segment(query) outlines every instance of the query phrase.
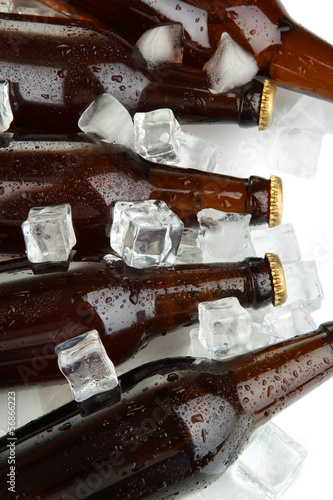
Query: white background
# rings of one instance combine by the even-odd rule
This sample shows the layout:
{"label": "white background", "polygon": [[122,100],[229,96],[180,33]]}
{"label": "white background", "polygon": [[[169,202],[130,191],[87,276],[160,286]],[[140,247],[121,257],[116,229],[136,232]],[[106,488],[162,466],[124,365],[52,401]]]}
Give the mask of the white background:
{"label": "white background", "polygon": [[[300,245],[303,259],[316,259],[319,273],[325,296],[321,309],[312,314],[318,326],[322,322],[333,320],[333,293],[332,289],[333,271],[333,229],[332,225],[333,153],[333,142],[331,134],[326,134],[323,140],[321,155],[316,175],[310,180],[289,175],[273,169],[269,171],[263,165],[262,157],[257,159],[242,175],[262,175],[266,177],[273,173],[281,176],[284,183],[284,209],[283,222],[291,222],[294,226]],[[283,500],[296,500],[329,499],[333,499],[331,450],[333,449],[333,434],[331,430],[331,419],[333,415],[333,380],[330,380],[312,393],[286,410],[273,421],[307,449],[308,455],[298,476],[294,482],[283,495]],[[293,18],[333,44],[333,0],[284,0],[285,7]],[[55,388],[53,392],[49,390],[19,392],[17,396],[18,404],[18,424],[36,417],[40,412],[62,403],[69,395],[67,388],[63,390]],[[253,496],[245,490],[236,489],[233,483],[227,479],[221,480],[202,494],[190,498],[201,498],[213,500],[217,497],[226,500],[252,500]],[[223,136],[235,128],[220,125],[211,127],[196,127],[196,134],[205,136],[218,143],[223,154]],[[158,344],[155,340],[151,346],[135,360],[135,365],[160,351],[160,346],[167,341],[163,339]],[[6,394],[2,392],[0,396],[1,404],[0,427],[4,428],[6,420],[5,415]],[[171,335],[166,343],[174,342],[179,346],[181,341]],[[331,115],[333,124],[333,105],[327,105],[327,116]],[[241,132],[243,138],[254,134],[253,130]],[[181,348],[176,352],[181,354]]]}

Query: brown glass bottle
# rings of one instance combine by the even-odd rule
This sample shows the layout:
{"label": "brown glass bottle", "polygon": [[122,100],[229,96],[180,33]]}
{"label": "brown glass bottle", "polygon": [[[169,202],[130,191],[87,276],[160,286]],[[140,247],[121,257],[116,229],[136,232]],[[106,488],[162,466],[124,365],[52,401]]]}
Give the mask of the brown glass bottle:
{"label": "brown glass bottle", "polygon": [[[48,18],[33,22],[33,18],[15,15],[0,14],[0,50],[1,54],[0,79],[10,82],[11,103],[14,115],[12,130],[59,131],[78,131],[77,123],[80,116],[90,103],[103,93],[111,93],[133,114],[138,111],[144,111],[165,107],[172,108],[178,119],[188,121],[227,121],[236,122],[244,126],[259,125],[262,105],[264,118],[266,114],[266,97],[262,103],[264,84],[254,81],[241,88],[226,94],[213,97],[199,71],[182,71],[178,77],[178,84],[172,78],[169,84],[164,74],[162,79],[147,72],[143,67],[140,57],[127,42],[114,33],[106,35],[83,25],[77,26],[67,19]],[[260,121],[260,128],[264,128],[266,119]]]}
{"label": "brown glass bottle", "polygon": [[[120,377],[123,394],[121,402],[88,417],[81,417],[73,402],[17,430],[16,435],[16,493],[28,498],[51,498],[105,500],[144,499],[165,500],[206,487],[220,476],[238,457],[253,431],[277,413],[318,386],[333,373],[333,323],[327,323],[310,333],[224,361],[189,358],[179,358],[156,361],[135,369]],[[0,441],[2,466],[0,484],[1,498],[9,499],[6,480],[9,436]]]}
{"label": "brown glass bottle", "polygon": [[[97,3],[92,0],[73,0],[69,3],[65,0],[41,0],[64,13],[69,13],[75,17],[91,19],[98,23],[115,29],[127,36],[134,43],[148,29],[163,23],[174,22],[181,22],[185,30],[184,47],[184,63],[201,68],[212,55],[216,49],[223,31],[229,33],[236,42],[255,56],[261,73],[271,78],[286,87],[320,97],[333,100],[333,47],[290,19],[280,1],[276,0],[170,0],[103,0]],[[322,16],[323,14],[314,10],[314,15]]]}
{"label": "brown glass bottle", "polygon": [[127,267],[122,260],[108,263],[104,260],[97,262],[90,260],[71,263],[67,272],[37,275],[13,269],[11,273],[1,273],[0,296],[0,385],[9,387],[18,384],[30,384],[50,381],[61,377],[57,364],[54,349],[56,345],[93,329],[97,329],[113,363],[120,364],[156,336],[179,326],[192,323],[197,320],[197,309],[199,302],[231,296],[236,296],[243,305],[257,307],[270,303],[277,305],[284,301],[286,293],[282,267],[277,257],[268,254],[265,259],[252,258],[240,263],[212,265],[185,265],[167,269],[163,268],[140,270]]}
{"label": "brown glass bottle", "polygon": [[281,180],[275,177],[268,180],[257,177],[246,179],[171,167],[149,163],[127,149],[95,140],[84,134],[61,136],[35,136],[17,134],[0,148],[0,248],[2,253],[24,253],[25,249],[21,226],[32,207],[64,203],[71,204],[77,243],[74,249],[101,251],[109,246],[109,235],[114,204],[117,200],[134,201],[149,199],[162,199],[188,225],[195,223],[197,212],[208,207],[230,212],[252,214],[252,224],[268,223],[272,226],[279,224],[281,217]]}

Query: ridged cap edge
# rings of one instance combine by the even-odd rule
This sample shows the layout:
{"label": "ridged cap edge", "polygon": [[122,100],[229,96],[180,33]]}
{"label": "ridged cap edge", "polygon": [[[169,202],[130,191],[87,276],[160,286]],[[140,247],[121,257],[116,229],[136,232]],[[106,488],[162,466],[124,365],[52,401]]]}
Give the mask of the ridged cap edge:
{"label": "ridged cap edge", "polygon": [[265,256],[268,261],[270,268],[272,276],[274,293],[274,307],[280,306],[286,302],[287,297],[287,293],[286,282],[283,267],[279,258],[277,255],[268,252]]}
{"label": "ridged cap edge", "polygon": [[281,178],[277,176],[271,176],[270,181],[270,196],[269,219],[269,227],[274,227],[280,224],[282,219],[283,201],[283,187]]}
{"label": "ridged cap edge", "polygon": [[262,131],[270,127],[272,123],[273,119],[274,107],[276,92],[277,88],[275,83],[271,81],[266,79],[264,83],[260,108],[259,119],[259,130]]}

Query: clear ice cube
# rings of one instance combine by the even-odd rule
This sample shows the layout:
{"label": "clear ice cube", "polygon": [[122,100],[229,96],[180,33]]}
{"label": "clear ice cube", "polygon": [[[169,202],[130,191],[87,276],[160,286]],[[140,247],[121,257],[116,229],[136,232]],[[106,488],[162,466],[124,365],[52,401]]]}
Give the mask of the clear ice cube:
{"label": "clear ice cube", "polygon": [[284,265],[284,270],[286,281],[286,286],[288,293],[287,303],[289,304],[298,300],[303,300],[305,304],[311,311],[320,308],[323,297],[323,290],[319,278],[315,261],[304,261],[289,263]]}
{"label": "clear ice cube", "polygon": [[136,113],[134,116],[134,148],[136,152],[144,158],[152,162],[159,163],[165,163],[174,164],[180,161],[180,150],[179,141],[177,137],[177,132],[181,129],[171,109],[165,108],[145,113]]}
{"label": "clear ice cube", "polygon": [[203,254],[203,262],[224,261],[228,259],[238,261],[242,260],[248,256],[253,256],[254,252],[249,235],[249,226],[251,215],[247,214],[241,214],[227,213],[213,209],[204,209],[198,213],[198,219],[200,228],[197,243]]}
{"label": "clear ice cube", "polygon": [[174,24],[170,25],[160,26],[148,30],[140,37],[136,44],[140,52],[147,64],[148,69],[155,69],[158,67],[168,64],[174,64],[181,65],[183,58],[183,28],[181,24]]}
{"label": "clear ice cube", "polygon": [[118,380],[113,363],[108,356],[96,330],[92,331],[69,340],[57,346],[56,351],[58,358],[58,364],[61,371],[67,379],[70,385],[74,398],[77,402],[81,402],[103,392],[109,391],[115,388],[119,385]]}
{"label": "clear ice cube", "polygon": [[265,316],[264,323],[271,331],[275,335],[280,339],[286,339],[307,333],[316,329],[316,325],[311,315],[309,308],[305,305],[303,301],[300,300],[291,304],[278,307]]}
{"label": "clear ice cube", "polygon": [[212,358],[214,357],[202,343],[199,338],[199,328],[193,328],[190,332],[191,347],[191,351],[190,355],[197,358]]}
{"label": "clear ice cube", "polygon": [[177,139],[179,143],[179,149],[180,147],[179,156],[180,158],[179,163],[175,163],[176,166],[187,168],[191,168],[209,172],[214,170],[216,162],[216,155],[217,145],[205,140],[191,134],[180,131],[177,134]]}
{"label": "clear ice cube", "polygon": [[76,241],[75,233],[73,227],[72,221],[71,206],[67,204],[42,207],[35,207],[30,209],[27,220],[22,223],[22,230],[26,247],[26,253],[29,261],[33,263],[54,262],[62,262],[67,260]]}
{"label": "clear ice cube", "polygon": [[220,93],[227,92],[233,89],[241,86],[252,80],[258,72],[258,66],[253,55],[246,51],[233,40],[228,33],[224,32],[221,37],[219,45],[213,57],[204,65],[203,69],[206,74],[210,84],[210,89],[212,93]]}
{"label": "clear ice cube", "polygon": [[168,207],[164,201],[148,200],[140,202],[116,202],[114,209],[113,222],[110,235],[111,246],[125,261],[130,266],[140,268],[174,263],[184,227],[183,222]]}
{"label": "clear ice cube", "polygon": [[209,302],[203,302],[199,304],[199,339],[202,344],[214,357],[219,358],[229,355],[237,354],[246,350],[251,343],[252,320],[250,315],[239,303],[238,299],[234,297],[231,297]]}
{"label": "clear ice cube", "polygon": [[0,134],[8,130],[13,119],[13,115],[11,105],[10,103],[9,84],[7,81],[0,81]]}
{"label": "clear ice cube", "polygon": [[134,131],[133,121],[127,109],[114,97],[110,94],[104,93],[91,103],[88,108],[84,111],[79,120],[78,125],[83,132],[93,134],[105,142],[119,144],[131,147],[133,143]]}
{"label": "clear ice cube", "polygon": [[259,257],[263,257],[267,253],[273,253],[277,254],[282,262],[288,262],[299,261],[301,258],[300,248],[292,224],[282,224],[273,228],[258,230],[252,230],[250,234],[255,253]]}
{"label": "clear ice cube", "polygon": [[308,178],[313,176],[316,171],[320,155],[322,140],[322,134],[297,128],[281,128],[277,134],[274,149],[274,156],[276,163],[276,167],[282,171],[298,176]]}
{"label": "clear ice cube", "polygon": [[273,423],[268,423],[257,436],[251,445],[240,457],[236,465],[236,475],[249,486],[256,489],[266,498],[270,500],[276,500],[284,492],[296,475],[301,465],[307,454],[306,450]]}

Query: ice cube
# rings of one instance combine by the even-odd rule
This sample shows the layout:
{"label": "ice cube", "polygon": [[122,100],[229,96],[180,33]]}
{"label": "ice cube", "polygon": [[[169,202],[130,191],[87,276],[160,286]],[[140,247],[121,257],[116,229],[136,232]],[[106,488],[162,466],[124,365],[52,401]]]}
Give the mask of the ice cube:
{"label": "ice cube", "polygon": [[74,398],[77,402],[81,402],[101,393],[114,389],[119,385],[118,380],[113,363],[108,356],[96,330],[91,331],[60,344],[56,348],[56,352],[58,356],[58,364],[61,371],[67,379],[70,385]]}
{"label": "ice cube", "polygon": [[147,64],[148,69],[155,69],[160,66],[168,64],[174,64],[181,65],[183,58],[183,28],[181,24],[173,24],[171,25],[159,26],[148,30],[140,37],[136,44]]}
{"label": "ice cube", "polygon": [[164,201],[148,200],[140,202],[119,202],[115,203],[113,221],[110,237],[111,246],[125,261],[130,266],[140,268],[174,263],[184,227],[183,222],[168,207]]}
{"label": "ice cube", "polygon": [[181,167],[197,169],[203,171],[213,171],[216,163],[216,155],[217,145],[191,134],[180,131],[176,134],[180,149],[179,153],[180,161],[174,165]]}
{"label": "ice cube", "polygon": [[179,141],[177,137],[177,133],[180,129],[179,123],[175,118],[172,110],[167,108],[160,109],[145,113],[136,113],[134,117],[134,148],[139,155],[152,162],[159,163],[166,163],[173,164],[180,161]]}
{"label": "ice cube", "polygon": [[208,351],[216,358],[221,358],[227,355],[233,355],[248,350],[248,346],[251,342],[250,338],[252,329],[252,320],[250,315],[239,303],[237,297],[231,297],[209,302],[203,302],[199,304],[199,340]]}
{"label": "ice cube", "polygon": [[1,0],[0,3],[0,12],[8,13],[13,12],[15,12],[15,8],[14,4],[12,0]]}
{"label": "ice cube", "polygon": [[203,69],[206,74],[210,84],[210,91],[215,94],[226,92],[246,84],[254,78],[258,72],[258,66],[253,55],[246,51],[233,40],[228,33],[224,32],[221,37],[219,45],[213,57],[204,65]]}
{"label": "ice cube", "polygon": [[280,339],[286,339],[307,333],[316,329],[316,325],[311,315],[309,308],[305,305],[303,301],[299,300],[290,304],[278,307],[265,316],[264,323],[271,331],[275,335]]}
{"label": "ice cube", "polygon": [[191,351],[190,355],[197,358],[212,358],[215,356],[210,352],[209,352],[207,348],[203,345],[199,338],[199,328],[194,328],[190,330],[191,347]]}
{"label": "ice cube", "polygon": [[301,256],[299,245],[292,224],[282,224],[274,228],[259,230],[253,230],[250,234],[255,253],[259,257],[263,257],[267,253],[273,253],[279,255],[281,262],[291,262],[300,260]]}
{"label": "ice cube", "polygon": [[204,209],[198,213],[198,219],[200,227],[197,243],[203,254],[203,262],[224,261],[228,259],[239,261],[248,256],[253,256],[254,252],[249,235],[249,223],[252,215],[247,214],[241,214],[227,213],[213,209]]}
{"label": "ice cube", "polygon": [[93,134],[105,142],[119,144],[131,147],[133,143],[134,133],[134,128],[132,119],[126,108],[114,97],[110,94],[104,93],[91,103],[88,108],[84,111],[79,120],[78,125],[83,132]]}
{"label": "ice cube", "polygon": [[240,457],[236,465],[236,470],[237,476],[249,486],[258,489],[261,494],[266,498],[270,500],[275,500],[284,492],[294,478],[307,454],[304,448],[285,433],[273,423],[268,423],[258,435],[251,445]]}
{"label": "ice cube", "polygon": [[7,81],[0,81],[0,133],[2,133],[9,129],[10,125],[13,120],[13,115],[11,105],[10,103],[9,84]]}
{"label": "ice cube", "polygon": [[298,176],[308,178],[313,176],[316,171],[320,154],[322,139],[322,134],[297,128],[281,128],[277,134],[274,150],[274,155],[276,163],[276,167],[282,171]]}
{"label": "ice cube", "polygon": [[286,287],[288,291],[288,298],[287,303],[289,304],[298,300],[303,300],[305,304],[311,311],[320,308],[323,297],[323,290],[318,276],[317,267],[315,261],[301,261],[283,265],[286,281]]}
{"label": "ice cube", "polygon": [[35,207],[30,209],[27,220],[22,223],[22,230],[25,242],[27,256],[30,262],[34,263],[51,262],[62,262],[67,260],[73,247],[76,243],[76,239],[73,227],[71,209],[70,205],[65,204],[43,207]]}

